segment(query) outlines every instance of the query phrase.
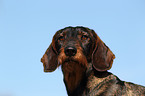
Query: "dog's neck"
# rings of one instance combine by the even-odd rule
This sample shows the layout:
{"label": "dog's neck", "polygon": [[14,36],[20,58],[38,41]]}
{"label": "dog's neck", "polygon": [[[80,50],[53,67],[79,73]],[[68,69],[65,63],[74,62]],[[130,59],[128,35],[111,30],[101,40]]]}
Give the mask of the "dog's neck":
{"label": "dog's neck", "polygon": [[84,80],[86,76],[86,70],[87,68],[81,64],[80,64],[76,62],[68,62],[62,65],[62,70],[64,77],[64,81],[67,91],[68,95],[71,96],[77,96],[74,94],[78,94],[79,93],[75,91],[78,89],[81,89],[77,87],[85,86],[83,85],[85,84]]}
{"label": "dog's neck", "polygon": [[[86,68],[80,64],[77,64],[73,62],[69,63],[71,62],[64,64],[62,67],[62,69],[64,77],[64,82],[67,90],[68,96],[81,96],[79,95],[84,94],[83,92],[85,89],[85,93],[86,92],[91,90],[89,86],[90,85],[93,83],[88,81],[90,81],[97,80],[93,78],[96,78],[103,78],[108,76],[110,74],[107,72],[99,72],[92,68],[92,64],[88,64],[91,65],[87,67],[89,68]],[[96,86],[96,84],[92,84],[95,86]],[[102,81],[99,81],[99,79],[98,80],[98,82],[100,82]],[[100,79],[101,80],[103,79]]]}

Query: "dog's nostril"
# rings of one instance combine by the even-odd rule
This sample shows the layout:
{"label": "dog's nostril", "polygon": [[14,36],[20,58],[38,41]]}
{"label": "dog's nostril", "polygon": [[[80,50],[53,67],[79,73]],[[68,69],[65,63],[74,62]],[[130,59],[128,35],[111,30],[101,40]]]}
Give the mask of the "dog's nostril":
{"label": "dog's nostril", "polygon": [[68,56],[75,56],[76,52],[77,54],[77,49],[74,47],[66,47],[65,50],[65,54]]}

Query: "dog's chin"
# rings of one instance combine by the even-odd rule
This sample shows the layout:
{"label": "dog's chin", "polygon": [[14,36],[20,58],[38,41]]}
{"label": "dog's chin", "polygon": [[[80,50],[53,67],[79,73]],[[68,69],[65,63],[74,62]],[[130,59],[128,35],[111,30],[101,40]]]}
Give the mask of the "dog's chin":
{"label": "dog's chin", "polygon": [[76,68],[75,67],[76,65],[77,67],[79,63],[73,60],[67,60],[63,62],[62,66],[62,70],[70,73],[74,71],[75,71]]}
{"label": "dog's chin", "polygon": [[82,64],[79,62],[75,60],[72,59],[69,59],[65,60],[62,64],[62,70],[70,73],[75,72],[73,71],[80,70],[77,68],[84,67],[86,66],[82,66],[85,64]]}

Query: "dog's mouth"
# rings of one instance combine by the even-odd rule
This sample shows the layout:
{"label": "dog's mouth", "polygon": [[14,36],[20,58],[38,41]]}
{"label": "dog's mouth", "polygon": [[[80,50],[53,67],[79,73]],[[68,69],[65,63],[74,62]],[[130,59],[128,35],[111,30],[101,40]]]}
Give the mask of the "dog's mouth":
{"label": "dog's mouth", "polygon": [[72,58],[69,58],[65,60],[62,65],[62,70],[64,70],[71,73],[72,72],[76,71],[74,70],[80,70],[77,68],[84,67],[85,67],[84,64],[82,64],[78,61]]}
{"label": "dog's mouth", "polygon": [[78,61],[73,58],[67,58],[66,61],[65,59],[63,63],[69,63],[70,64],[74,62],[75,63],[80,63]]}

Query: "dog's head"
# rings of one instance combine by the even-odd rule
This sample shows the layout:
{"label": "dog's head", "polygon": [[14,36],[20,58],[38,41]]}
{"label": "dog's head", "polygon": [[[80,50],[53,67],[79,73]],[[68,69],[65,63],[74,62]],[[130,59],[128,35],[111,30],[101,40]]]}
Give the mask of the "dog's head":
{"label": "dog's head", "polygon": [[[66,65],[64,66],[68,68],[66,70],[70,71],[75,68],[73,64],[79,64],[80,66],[84,66],[84,68],[88,68],[87,67],[90,62],[96,70],[99,71],[105,71],[109,70],[112,66],[113,60],[115,57],[115,56],[112,52],[98,36],[94,31],[88,28],[82,27],[67,27],[58,31],[57,31],[53,38],[52,42],[47,50],[43,56],[41,60],[44,66],[44,71],[47,72],[51,72],[55,70],[59,65]],[[72,63],[71,64],[71,65],[68,64]]]}

